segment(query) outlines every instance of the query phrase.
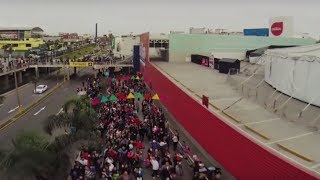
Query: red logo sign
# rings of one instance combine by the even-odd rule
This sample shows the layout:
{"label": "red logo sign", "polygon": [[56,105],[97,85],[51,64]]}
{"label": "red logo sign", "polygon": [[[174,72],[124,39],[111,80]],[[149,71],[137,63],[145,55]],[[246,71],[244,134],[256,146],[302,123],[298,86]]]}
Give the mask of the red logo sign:
{"label": "red logo sign", "polygon": [[283,30],[283,22],[276,22],[272,24],[271,28],[271,32],[274,36],[278,36],[282,34]]}

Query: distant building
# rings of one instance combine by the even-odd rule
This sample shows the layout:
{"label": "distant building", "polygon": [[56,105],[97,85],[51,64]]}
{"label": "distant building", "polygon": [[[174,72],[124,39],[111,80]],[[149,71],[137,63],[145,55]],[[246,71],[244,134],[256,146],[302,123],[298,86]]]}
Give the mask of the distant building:
{"label": "distant building", "polygon": [[0,28],[0,40],[22,40],[30,38],[42,38],[43,36],[43,32],[44,32],[41,28],[37,27],[8,27],[6,28]]}
{"label": "distant building", "polygon": [[33,48],[37,48],[43,44],[44,44],[43,37],[43,29],[42,29],[38,27],[8,27],[4,28],[0,28],[0,49],[1,49],[6,45],[12,45],[15,51],[26,51]]}
{"label": "distant building", "polygon": [[182,31],[170,31],[170,34],[184,34],[186,32]]}
{"label": "distant building", "polygon": [[206,28],[198,28],[190,27],[189,32],[189,34],[207,34],[208,33],[208,29]]}

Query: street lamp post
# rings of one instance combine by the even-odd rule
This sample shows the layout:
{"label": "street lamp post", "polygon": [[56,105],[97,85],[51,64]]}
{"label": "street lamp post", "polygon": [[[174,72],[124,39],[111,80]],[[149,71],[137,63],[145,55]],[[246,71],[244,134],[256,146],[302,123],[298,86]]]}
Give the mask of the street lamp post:
{"label": "street lamp post", "polygon": [[[18,64],[14,63],[13,66],[14,64],[14,72],[15,86],[16,93],[17,99],[19,110],[20,110],[22,106],[20,100],[20,98],[18,88],[17,75],[16,71],[17,71],[16,67],[17,69],[16,65]],[[11,60],[11,53],[10,51],[9,58],[9,63]]]}

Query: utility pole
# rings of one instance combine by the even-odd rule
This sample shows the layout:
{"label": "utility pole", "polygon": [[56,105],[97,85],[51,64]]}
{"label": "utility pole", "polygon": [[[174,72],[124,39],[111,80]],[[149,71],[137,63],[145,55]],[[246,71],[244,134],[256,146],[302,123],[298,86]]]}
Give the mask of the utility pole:
{"label": "utility pole", "polygon": [[[17,63],[13,63],[14,68],[14,72],[15,86],[17,101],[19,109],[20,112],[22,106],[21,104],[18,88],[17,75],[16,70],[17,72],[17,66],[16,68]],[[10,49],[9,56],[9,62],[11,61],[12,51],[12,49]]]}

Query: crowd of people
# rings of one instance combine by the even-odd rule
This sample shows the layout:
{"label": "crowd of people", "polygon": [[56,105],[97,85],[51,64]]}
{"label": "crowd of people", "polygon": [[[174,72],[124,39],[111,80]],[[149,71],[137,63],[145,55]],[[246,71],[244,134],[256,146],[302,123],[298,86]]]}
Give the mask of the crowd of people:
{"label": "crowd of people", "polygon": [[[211,167],[207,168],[196,155],[192,155],[190,148],[183,142],[182,146],[179,146],[180,138],[180,133],[176,130],[172,133],[169,127],[169,123],[164,114],[161,108],[157,107],[151,98],[134,98],[130,99],[124,98],[119,98],[118,100],[101,103],[95,107],[98,114],[97,131],[100,137],[97,141],[102,146],[101,149],[92,149],[89,147],[82,147],[75,162],[74,166],[71,170],[70,177],[73,180],[78,180],[82,179],[89,180],[93,180],[97,179],[102,180],[118,179],[123,180],[161,179],[165,180],[182,179],[193,179],[197,180],[204,179],[219,179],[221,175],[220,168]],[[102,82],[103,77],[91,78],[82,83],[82,89],[86,91],[90,98],[98,98],[103,94],[109,97],[115,94],[126,94],[138,92],[142,94],[149,93],[141,75],[138,76],[141,78],[135,78],[123,79],[119,78],[115,81],[110,81]],[[191,172],[192,168],[186,165],[186,157],[188,156],[192,158],[193,177],[182,176],[185,171]],[[101,83],[107,83],[106,89],[101,89]]]}
{"label": "crowd of people", "polygon": [[15,69],[15,68],[18,69],[23,67],[27,67],[28,65],[28,60],[24,58],[11,59],[10,62],[8,58],[4,58],[0,57],[0,73],[3,73],[11,71]]}

